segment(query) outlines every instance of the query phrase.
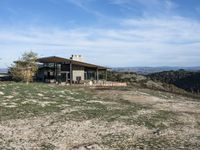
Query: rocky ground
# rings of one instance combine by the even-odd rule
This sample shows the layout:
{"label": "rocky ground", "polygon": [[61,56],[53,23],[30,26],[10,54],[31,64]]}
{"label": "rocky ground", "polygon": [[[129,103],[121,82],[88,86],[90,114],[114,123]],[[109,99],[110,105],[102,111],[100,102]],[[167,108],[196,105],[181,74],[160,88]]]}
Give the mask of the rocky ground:
{"label": "rocky ground", "polygon": [[0,149],[38,149],[83,150],[102,150],[121,149],[125,150],[140,149],[167,149],[172,150],[176,149],[197,150],[200,146],[200,102],[199,100],[168,93],[131,87],[98,89],[94,89],[79,87],[72,87],[43,84],[33,84],[27,85],[20,83],[10,83],[2,82],[0,85]]}

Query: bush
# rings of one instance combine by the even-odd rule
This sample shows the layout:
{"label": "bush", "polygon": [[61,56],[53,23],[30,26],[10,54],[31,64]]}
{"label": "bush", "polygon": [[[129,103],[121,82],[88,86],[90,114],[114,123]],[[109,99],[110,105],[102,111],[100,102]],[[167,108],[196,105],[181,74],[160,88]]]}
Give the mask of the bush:
{"label": "bush", "polygon": [[37,64],[36,62],[37,58],[37,54],[31,51],[32,52],[25,52],[19,60],[15,61],[13,65],[10,68],[10,73],[12,77],[13,80],[18,81],[22,81],[27,83],[27,84],[32,81],[33,81],[33,77],[37,71],[38,67],[37,69]]}

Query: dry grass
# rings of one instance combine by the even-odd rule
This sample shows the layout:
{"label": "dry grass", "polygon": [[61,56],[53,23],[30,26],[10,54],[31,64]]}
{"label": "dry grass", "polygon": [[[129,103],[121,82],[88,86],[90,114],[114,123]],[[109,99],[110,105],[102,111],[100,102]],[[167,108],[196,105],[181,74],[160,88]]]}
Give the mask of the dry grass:
{"label": "dry grass", "polygon": [[146,89],[122,88],[100,89],[98,90],[86,88],[70,87],[62,87],[53,85],[41,84],[33,84],[27,85],[20,83],[0,83],[0,149],[61,149],[88,150],[92,149],[99,150],[103,149],[107,150],[114,149],[170,149],[189,149],[194,150],[200,148],[200,103],[197,99],[193,99],[167,93],[153,91]]}

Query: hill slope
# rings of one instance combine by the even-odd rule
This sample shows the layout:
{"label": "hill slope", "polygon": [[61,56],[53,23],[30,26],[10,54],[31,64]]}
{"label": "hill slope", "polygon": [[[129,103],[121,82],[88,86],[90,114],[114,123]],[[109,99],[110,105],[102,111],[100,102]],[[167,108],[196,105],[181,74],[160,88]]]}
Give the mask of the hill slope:
{"label": "hill slope", "polygon": [[169,71],[174,70],[172,71],[177,71],[181,69],[183,69],[189,71],[198,71],[200,70],[200,66],[194,67],[176,67],[165,66],[161,67],[120,67],[111,69],[114,71],[121,72],[136,72],[136,73],[145,75],[153,73],[161,72],[165,71]]}
{"label": "hill slope", "polygon": [[198,150],[200,146],[200,103],[198,99],[194,99],[166,92],[132,87],[103,89],[92,89],[85,87],[80,87],[64,86],[45,84],[31,84],[27,85],[22,83],[2,82],[0,84],[0,137],[0,149],[45,149],[51,150],[56,149],[85,150],[112,150],[121,149],[125,150],[140,149],[157,150],[164,149],[168,150],[177,149]]}
{"label": "hill slope", "polygon": [[200,72],[196,72],[181,70],[177,71],[168,71],[157,73],[155,73],[148,75],[149,78],[154,81],[159,81],[163,83],[172,84],[176,86],[189,92],[195,93],[199,93],[200,91]]}
{"label": "hill slope", "polygon": [[[108,75],[108,80],[113,81],[125,82],[129,84],[131,86],[135,86],[141,88],[148,88],[152,89],[165,91],[170,92],[182,94],[190,95],[191,94],[187,92],[183,89],[178,87],[173,84],[165,82],[161,80],[159,81],[152,77],[152,79],[148,76],[140,75],[136,73],[124,72],[109,72]],[[160,78],[162,77],[158,75]]]}

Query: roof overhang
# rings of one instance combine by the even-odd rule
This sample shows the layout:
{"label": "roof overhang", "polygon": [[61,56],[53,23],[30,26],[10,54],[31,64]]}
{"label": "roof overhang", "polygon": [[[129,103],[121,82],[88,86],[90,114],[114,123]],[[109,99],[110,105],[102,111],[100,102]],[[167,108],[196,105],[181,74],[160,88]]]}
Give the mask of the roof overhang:
{"label": "roof overhang", "polygon": [[42,63],[68,63],[66,64],[70,63],[80,66],[91,68],[95,69],[94,68],[102,70],[106,70],[109,69],[109,68],[101,66],[88,63],[77,61],[70,59],[68,59],[60,57],[53,56],[51,57],[45,57],[37,59],[37,62]]}

